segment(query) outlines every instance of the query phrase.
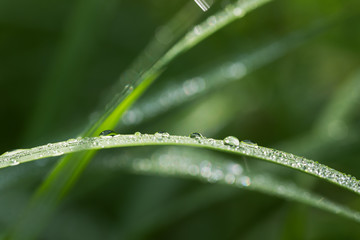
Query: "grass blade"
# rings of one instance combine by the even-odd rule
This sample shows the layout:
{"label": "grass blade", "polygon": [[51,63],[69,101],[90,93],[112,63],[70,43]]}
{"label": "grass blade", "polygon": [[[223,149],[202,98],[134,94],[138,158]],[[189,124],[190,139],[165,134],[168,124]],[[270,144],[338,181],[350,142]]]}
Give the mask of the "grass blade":
{"label": "grass blade", "polygon": [[107,148],[154,145],[158,146],[163,145],[173,145],[198,147],[227,152],[245,156],[252,157],[275,163],[281,165],[309,174],[354,192],[360,195],[360,181],[351,176],[314,161],[288,153],[268,148],[258,146],[257,144],[245,142],[240,142],[233,137],[226,138],[223,140],[218,140],[202,137],[193,138],[181,136],[172,136],[166,133],[158,133],[153,135],[147,134],[138,134],[132,135],[123,135],[96,137],[72,139],[64,142],[60,142],[23,150],[18,150],[6,153],[0,156],[0,167],[5,167],[21,163],[54,156],[70,153],[88,150],[95,150]]}
{"label": "grass blade", "polygon": [[328,28],[328,24],[321,25],[316,24],[307,29],[294,32],[277,41],[268,44],[244,56],[245,57],[236,55],[228,59],[226,63],[221,64],[208,72],[184,80],[179,83],[177,81],[169,82],[167,87],[149,97],[139,101],[124,114],[122,120],[123,126],[130,126],[139,124],[147,120],[188,102],[194,99],[231,82],[240,80],[252,72],[282,57],[294,49],[303,44],[310,39],[316,36]]}
{"label": "grass blade", "polygon": [[[105,168],[106,171],[113,171],[119,169],[125,169],[138,174],[182,177],[187,178],[194,178],[210,183],[218,182],[222,184],[234,186],[246,190],[250,190],[280,197],[292,201],[298,202],[336,214],[359,222],[360,218],[358,213],[343,206],[332,202],[322,197],[298,187],[293,183],[288,183],[283,180],[278,180],[273,176],[262,173],[257,173],[256,169],[252,168],[250,173],[234,159],[225,159],[219,156],[215,156],[210,152],[187,148],[168,147],[159,149],[150,155],[152,157],[137,155],[105,155],[101,161],[97,161],[93,168]],[[221,189],[213,188],[206,188],[197,190],[182,198],[176,200],[169,205],[158,208],[142,217],[140,221],[137,217],[135,221],[126,222],[125,225],[118,226],[119,231],[114,234],[121,237],[133,239],[141,239],[155,229],[161,226],[162,227],[173,224],[180,219],[185,217],[205,207],[227,199],[233,197],[235,192],[225,190],[219,193]],[[206,178],[209,174],[209,168],[211,168],[212,179]],[[234,183],[235,179],[239,179],[239,184]],[[248,177],[251,185],[247,185]]]}
{"label": "grass blade", "polygon": [[[132,171],[149,174],[157,174],[171,176],[189,177],[206,181],[212,183],[219,183],[260,192],[303,203],[360,222],[360,214],[343,206],[334,203],[322,197],[304,190],[293,184],[288,184],[283,181],[279,181],[265,174],[257,174],[253,172],[244,171],[239,164],[229,160],[220,160],[213,156],[191,151],[179,153],[175,150],[172,152],[167,150],[167,154],[156,154],[150,159],[145,158],[141,159],[129,159],[116,157],[104,163],[111,167],[115,165],[131,169]],[[275,151],[258,146],[250,146],[246,143],[241,143],[236,147],[227,145],[221,140],[208,139],[202,138],[200,142],[196,139],[186,137],[163,135],[119,135],[111,137],[101,137],[82,139],[78,139],[35,148],[27,150],[18,151],[11,156],[16,157],[21,161],[26,159],[30,156],[35,158],[47,153],[52,154],[56,151],[56,156],[61,152],[82,150],[90,148],[109,148],[123,146],[152,145],[170,145],[195,146],[244,155],[265,159],[263,155],[264,151]],[[325,169],[334,174],[342,175],[341,178],[348,176],[338,172],[323,165],[318,164],[310,160],[306,160],[309,164],[313,166],[307,173],[320,177],[316,173]],[[291,161],[292,157],[288,154],[277,151],[276,155],[280,155],[284,159],[273,159],[269,156],[267,160],[272,161],[277,163],[287,161]],[[343,187],[349,189],[347,184],[337,184]],[[358,193],[360,193],[359,189],[350,189]],[[332,179],[322,177],[327,180],[333,183]],[[357,185],[360,182],[352,178],[351,181],[356,181]],[[164,219],[160,216],[157,220],[161,221]],[[302,157],[301,164],[305,161]],[[300,170],[292,165],[292,168]],[[145,228],[148,228],[145,220]]]}

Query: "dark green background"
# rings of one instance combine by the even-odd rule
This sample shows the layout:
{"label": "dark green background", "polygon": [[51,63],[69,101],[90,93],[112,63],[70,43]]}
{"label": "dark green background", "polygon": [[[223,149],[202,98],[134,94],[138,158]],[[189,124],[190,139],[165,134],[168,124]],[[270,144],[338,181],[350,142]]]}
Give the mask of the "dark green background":
{"label": "dark green background", "polygon": [[[221,138],[230,135],[305,156],[360,178],[360,158],[359,138],[347,139],[347,134],[359,132],[360,100],[355,105],[344,137],[332,143],[303,149],[296,144],[296,139],[310,133],[340,88],[360,69],[360,5],[358,1],[322,0],[292,0],[271,2],[224,28],[172,62],[164,73],[147,92],[144,97],[162,89],[171,78],[179,81],[187,76],[201,75],[234,55],[250,53],[271,42],[276,41],[296,31],[304,31],[315,24],[330,22],[324,30],[281,58],[250,74],[240,81],[231,83],[136,127],[122,130],[148,132],[167,131],[173,134],[187,135],[193,131],[201,131],[210,137]],[[62,1],[58,0],[0,0],[0,89],[1,133],[0,152],[68,139],[76,136],[88,125],[91,114],[96,109],[101,109],[110,89],[124,71],[151,40],[156,30],[171,19],[181,7],[190,1],[140,0],[107,1],[93,0]],[[136,175],[118,169],[110,170],[90,167],[51,220],[41,239],[102,239],[123,237],[149,239],[360,239],[359,226],[343,218],[263,194],[180,179]],[[43,167],[30,163],[0,171],[0,230],[4,230],[16,222],[32,193],[45,177],[54,159]],[[314,191],[326,194],[347,205],[358,209],[359,198],[324,183],[319,183],[312,187]],[[190,210],[180,218],[169,216],[153,225],[140,224],[164,207],[173,205]],[[176,205],[180,198],[207,189],[215,196],[220,195],[226,197],[213,202],[203,195],[196,197],[203,204]],[[152,148],[115,150],[113,154],[132,153],[149,156]],[[218,1],[209,12],[202,15],[201,19],[219,10],[226,1]],[[288,176],[293,171],[281,169],[281,175]],[[104,157],[100,154],[95,161],[101,161]],[[298,177],[305,186],[308,181]],[[197,118],[195,113],[200,112],[202,117]],[[265,165],[261,168],[274,167]]]}

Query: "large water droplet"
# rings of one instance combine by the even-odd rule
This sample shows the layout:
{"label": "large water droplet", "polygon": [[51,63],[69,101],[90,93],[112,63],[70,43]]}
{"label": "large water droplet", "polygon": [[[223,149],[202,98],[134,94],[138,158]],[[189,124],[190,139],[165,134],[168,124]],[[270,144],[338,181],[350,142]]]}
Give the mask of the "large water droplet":
{"label": "large water droplet", "polygon": [[201,133],[195,132],[190,134],[190,138],[197,138],[195,139],[199,138],[203,138],[203,135]]}
{"label": "large water droplet", "polygon": [[102,131],[99,135],[100,136],[114,136],[119,134],[112,130],[106,130]]}
{"label": "large water droplet", "polygon": [[233,136],[229,136],[225,138],[224,141],[225,145],[229,145],[230,146],[235,147],[239,146],[240,143],[238,138],[237,138]]}
{"label": "large water droplet", "polygon": [[203,144],[205,140],[205,139],[202,134],[195,132],[190,134],[190,138],[192,138],[198,141],[198,143]]}

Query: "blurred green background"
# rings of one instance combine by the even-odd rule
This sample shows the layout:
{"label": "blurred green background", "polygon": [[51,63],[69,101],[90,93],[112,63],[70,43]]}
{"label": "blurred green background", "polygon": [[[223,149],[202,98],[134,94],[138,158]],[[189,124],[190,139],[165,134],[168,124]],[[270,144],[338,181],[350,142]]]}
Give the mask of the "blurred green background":
{"label": "blurred green background", "polygon": [[[192,132],[201,132],[209,137],[220,138],[232,135],[313,159],[360,178],[360,131],[360,75],[360,1],[321,0],[317,1],[293,0],[271,2],[224,28],[172,62],[163,74],[139,101],[146,102],[171,83],[180,83],[186,79],[207,73],[235,56],[245,56],[297,32],[305,33],[315,26],[322,26],[299,46],[242,78],[223,85],[138,125],[118,127],[121,133],[166,131],[172,134],[187,135]],[[90,123],[96,109],[102,109],[112,87],[122,73],[150,42],[158,28],[166,23],[189,1],[179,0],[110,0],[106,1],[92,0],[61,1],[57,0],[0,0],[0,105],[2,129],[0,151],[25,148],[76,137]],[[203,183],[193,180],[135,174],[123,169],[100,167],[111,156],[150,157],[158,147],[121,149],[99,154],[64,201],[45,229],[40,239],[360,239],[359,226],[349,220],[264,194]],[[0,230],[4,231],[15,224],[32,194],[56,161],[51,159],[0,170]],[[360,209],[358,197],[330,185],[320,182],[308,184],[312,179],[283,168],[241,158],[241,164],[271,172],[299,183],[349,206]],[[219,10],[230,1],[216,1],[209,12],[201,14],[199,22]],[[331,107],[333,103],[350,96],[354,96],[349,102]],[[343,109],[347,111],[340,120],[329,121]],[[193,2],[192,7],[200,13],[200,8]],[[225,154],[218,154],[219,158],[230,158]]]}

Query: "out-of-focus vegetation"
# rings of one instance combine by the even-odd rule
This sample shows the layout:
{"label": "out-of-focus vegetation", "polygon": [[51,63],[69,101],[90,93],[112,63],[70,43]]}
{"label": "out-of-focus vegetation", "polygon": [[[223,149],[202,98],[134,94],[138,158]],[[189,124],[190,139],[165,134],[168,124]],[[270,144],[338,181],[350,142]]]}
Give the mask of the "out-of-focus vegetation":
{"label": "out-of-focus vegetation", "polygon": [[[197,131],[209,137],[220,138],[231,135],[313,159],[346,173],[360,177],[360,124],[360,29],[357,24],[360,20],[360,3],[356,1],[325,0],[317,1],[294,0],[290,1],[273,1],[253,11],[240,20],[223,28],[171,62],[163,73],[125,116],[115,130],[123,133],[164,131],[182,136]],[[2,130],[0,152],[63,140],[78,136],[97,116],[95,110],[101,110],[113,93],[113,85],[153,38],[162,40],[158,28],[169,22],[185,4],[189,4],[188,18],[198,17],[194,24],[199,23],[224,8],[232,1],[219,0],[205,13],[192,1],[149,0],[145,1],[111,0],[44,1],[2,0],[0,4],[0,105]],[[115,158],[137,159],[156,158],[160,151],[175,155],[179,154],[160,146],[107,150],[97,154],[75,185],[48,218],[47,225],[41,227],[41,239],[289,239],[359,239],[360,235],[358,224],[342,217],[283,199],[257,192],[180,178],[135,173],[110,162]],[[9,229],[15,229],[36,190],[54,166],[55,161],[46,159],[0,170],[0,231],[5,234]],[[359,197],[342,189],[290,169],[261,162],[255,159],[237,159],[244,169],[272,175],[299,185],[359,211]],[[203,154],[205,161],[209,153],[216,159],[228,159],[231,155],[208,152]],[[193,154],[198,160],[202,154]]]}

